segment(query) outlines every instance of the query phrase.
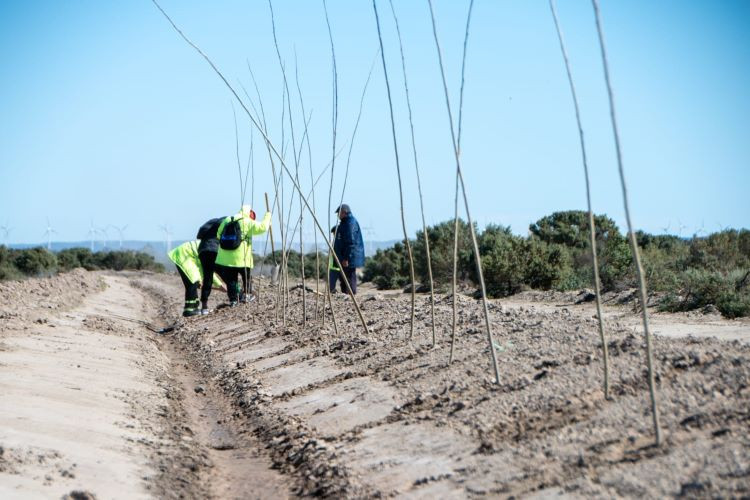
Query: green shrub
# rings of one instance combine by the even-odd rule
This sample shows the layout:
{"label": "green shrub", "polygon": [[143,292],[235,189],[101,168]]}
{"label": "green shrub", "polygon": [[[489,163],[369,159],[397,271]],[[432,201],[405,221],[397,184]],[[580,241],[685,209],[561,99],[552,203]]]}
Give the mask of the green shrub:
{"label": "green shrub", "polygon": [[318,279],[327,279],[328,259],[328,251],[321,251],[318,255],[319,269],[316,269],[316,252],[310,252],[305,255],[305,277],[314,280],[318,273]]}
{"label": "green shrub", "polygon": [[[453,257],[455,220],[453,219],[427,228],[430,248],[433,276],[434,281],[438,286],[451,284],[453,277]],[[470,229],[468,223],[459,218],[458,245],[458,280],[465,280],[475,277],[475,267]],[[418,231],[412,246],[414,258],[415,273],[420,282],[429,283],[429,277],[423,231]]]}
{"label": "green shrub", "polygon": [[402,243],[396,243],[392,248],[381,250],[377,250],[375,255],[366,260],[364,272],[363,281],[372,281],[378,289],[394,289],[401,288],[410,283],[410,275],[408,258],[405,245]]}
{"label": "green shrub", "polygon": [[[301,278],[301,260],[300,253],[291,249],[288,253],[288,272],[290,277]],[[304,262],[305,278],[311,280],[315,280],[316,274],[316,253],[313,251],[305,254]],[[261,265],[272,265],[275,263],[281,264],[281,251],[277,250],[276,252],[270,253],[264,257],[256,255],[254,257],[254,265],[257,267]],[[319,252],[319,270],[318,279],[322,280],[327,279],[328,261],[328,253],[326,249]]]}
{"label": "green shrub", "polygon": [[140,270],[148,270],[156,272],[164,272],[165,270],[164,265],[160,263],[155,261],[153,255],[143,252],[135,252],[135,269]]}
{"label": "green shrub", "polygon": [[[530,233],[534,236],[547,243],[554,243],[576,248],[586,248],[590,246],[589,223],[588,212],[578,210],[557,212],[542,218],[529,226]],[[604,215],[594,215],[595,235],[598,242],[606,241],[611,237],[620,236],[619,230],[613,220]]]}
{"label": "green shrub", "polygon": [[13,250],[8,249],[5,245],[0,245],[0,280],[4,280],[19,279],[23,277],[23,274],[16,268],[14,263],[15,259]]}
{"label": "green shrub", "polygon": [[557,244],[550,244],[531,238],[528,243],[525,283],[532,288],[548,290],[553,288],[563,290],[574,288],[578,281],[575,278],[572,266],[571,252],[565,246]]}
{"label": "green shrub", "polygon": [[62,250],[57,254],[59,270],[64,271],[68,271],[80,267],[90,270],[94,270],[98,269],[94,255],[88,248],[71,248]]}
{"label": "green shrub", "polygon": [[732,229],[728,229],[702,238],[694,237],[690,243],[689,256],[686,263],[687,267],[727,272],[739,268],[750,269],[750,231],[744,229],[740,231]]}
{"label": "green shrub", "polygon": [[487,292],[489,296],[497,297],[510,295],[520,291],[527,277],[529,242],[522,237],[513,235],[508,227],[504,227],[492,225],[485,230],[480,239],[480,253]]}
{"label": "green shrub", "polygon": [[598,249],[599,253],[600,278],[602,286],[604,290],[621,290],[635,285],[635,277],[632,254],[628,241],[625,237],[619,235],[612,237]]}
{"label": "green shrub", "polygon": [[[713,304],[727,317],[750,315],[748,284],[750,269],[750,231],[728,229],[708,236],[685,239],[672,235],[653,235],[640,231],[635,234],[649,290],[668,293],[661,306],[668,310],[690,310]],[[584,211],[562,211],[542,218],[530,226],[530,236],[524,237],[514,235],[507,226],[490,225],[477,236],[487,290],[490,296],[500,297],[516,293],[524,288],[568,290],[593,286],[593,273],[589,240],[588,214]],[[618,230],[613,220],[603,215],[595,215],[596,238],[600,277],[603,290],[621,290],[636,286],[635,270],[628,238]],[[365,263],[365,280],[374,282],[378,288],[400,288],[409,282],[408,264],[403,243],[388,249],[379,251]],[[433,274],[438,288],[452,282],[454,223],[450,220],[427,228],[431,246]],[[467,222],[459,221],[458,279],[478,284],[469,228]],[[428,281],[427,263],[423,234],[420,230],[413,244],[416,274],[423,283]]]}
{"label": "green shrub", "polygon": [[152,255],[144,252],[126,251],[110,251],[93,253],[87,248],[76,247],[60,251],[57,255],[59,271],[67,271],[80,267],[90,271],[103,269],[122,270],[149,270],[159,272],[164,271],[164,267],[161,263],[157,263]]}
{"label": "green shrub", "polygon": [[23,274],[29,276],[38,276],[46,274],[50,274],[56,271],[57,264],[57,260],[54,254],[41,247],[34,248],[18,251],[13,262],[15,267]]}
{"label": "green shrub", "polygon": [[725,316],[731,318],[750,315],[750,271],[742,270],[735,270],[729,273],[708,270],[689,269],[680,276],[680,283],[679,294],[673,293],[667,296],[660,306],[662,310],[673,311],[688,311],[713,305]]}

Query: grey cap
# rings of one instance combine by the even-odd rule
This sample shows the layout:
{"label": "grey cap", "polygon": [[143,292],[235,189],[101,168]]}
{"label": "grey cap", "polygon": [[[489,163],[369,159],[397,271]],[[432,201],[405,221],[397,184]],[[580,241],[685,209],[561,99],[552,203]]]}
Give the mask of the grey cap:
{"label": "grey cap", "polygon": [[350,214],[351,212],[351,210],[348,204],[342,204],[333,212],[336,213],[342,212],[345,213]]}

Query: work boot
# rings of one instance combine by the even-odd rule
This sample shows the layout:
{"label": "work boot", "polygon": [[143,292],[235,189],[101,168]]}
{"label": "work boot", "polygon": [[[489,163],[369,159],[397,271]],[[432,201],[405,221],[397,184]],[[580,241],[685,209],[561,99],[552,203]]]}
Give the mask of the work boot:
{"label": "work boot", "polygon": [[185,301],[183,312],[183,317],[189,317],[201,314],[198,305],[199,305],[199,301],[196,297],[196,299],[190,299]]}

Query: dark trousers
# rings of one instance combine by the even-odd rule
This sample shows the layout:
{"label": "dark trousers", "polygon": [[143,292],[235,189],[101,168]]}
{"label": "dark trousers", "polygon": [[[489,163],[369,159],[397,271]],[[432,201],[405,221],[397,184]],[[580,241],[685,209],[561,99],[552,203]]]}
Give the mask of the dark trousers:
{"label": "dark trousers", "polygon": [[[252,268],[246,267],[233,267],[216,264],[214,269],[227,286],[228,297],[230,302],[235,302],[239,299],[243,298],[248,294],[252,294],[252,275],[251,277]],[[241,276],[243,286],[240,290],[238,275]]]}
{"label": "dark trousers", "polygon": [[218,252],[203,251],[199,256],[203,272],[203,282],[201,290],[201,302],[204,309],[207,308],[208,300],[211,293],[215,266],[215,260]]}
{"label": "dark trousers", "polygon": [[344,273],[351,287],[352,294],[357,294],[357,283],[356,268],[350,267],[344,267],[342,271],[331,271],[331,276],[330,281],[331,287],[331,291],[335,293],[336,287],[336,280],[340,281],[340,286],[342,293],[348,293],[343,275]]}
{"label": "dark trousers", "polygon": [[185,287],[185,299],[184,312],[190,312],[198,308],[198,290],[200,282],[192,283],[184,272],[177,266],[177,270]]}
{"label": "dark trousers", "polygon": [[339,270],[329,269],[328,280],[329,278],[329,291],[330,289],[332,293],[336,291],[336,285],[339,279],[340,272]]}

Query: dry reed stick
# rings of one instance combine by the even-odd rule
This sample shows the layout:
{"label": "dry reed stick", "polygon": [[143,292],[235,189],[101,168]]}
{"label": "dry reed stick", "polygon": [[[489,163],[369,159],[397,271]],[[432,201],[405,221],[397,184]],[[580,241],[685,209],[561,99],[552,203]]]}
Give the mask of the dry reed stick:
{"label": "dry reed stick", "polygon": [[500,378],[498,363],[494,345],[494,341],[491,329],[485,283],[482,268],[481,261],[475,229],[471,218],[465,184],[462,173],[460,155],[454,127],[447,84],[442,59],[442,53],[439,42],[436,25],[432,1],[428,0],[430,11],[433,31],[438,57],[450,127],[451,134],[456,163],[456,167],[461,187],[467,218],[471,233],[473,249],[476,262],[478,278],[479,278],[487,333],[490,354],[495,376],[495,382],[499,384]]}
{"label": "dry reed stick", "polygon": [[390,7],[392,12],[398,38],[401,58],[404,87],[406,99],[410,129],[411,141],[420,205],[421,216],[427,263],[431,303],[431,312],[432,346],[436,348],[436,333],[435,304],[434,285],[429,238],[425,215],[423,195],[422,191],[418,158],[415,136],[411,103],[407,78],[407,73],[405,59],[401,34],[397,16],[393,5],[393,1],[389,0]]}
{"label": "dry reed stick", "polygon": [[396,168],[400,200],[400,207],[401,223],[410,266],[411,288],[411,307],[410,330],[409,339],[413,338],[415,319],[415,296],[416,292],[413,256],[405,221],[403,193],[399,154],[398,149],[396,129],[391,92],[387,69],[378,13],[377,9],[376,0],[372,0],[380,46],[380,52],[384,75],[388,99],[392,134]]}
{"label": "dry reed stick", "polygon": [[624,207],[629,235],[629,239],[638,281],[640,298],[642,309],[642,318],[646,343],[646,351],[649,389],[656,447],[661,445],[661,433],[653,367],[652,341],[650,333],[647,306],[647,297],[646,286],[637,243],[630,216],[629,204],[619,134],[617,124],[613,92],[611,82],[604,38],[599,8],[598,0],[592,0],[594,10],[606,85],[608,94],[611,121],[614,139]]}
{"label": "dry reed stick", "polygon": [[595,222],[591,204],[590,181],[585,143],[576,89],[572,75],[572,70],[568,57],[563,35],[558,19],[555,0],[549,0],[550,7],[557,33],[562,55],[564,61],[575,112],[581,150],[583,167],[584,171],[589,224],[589,237],[591,250],[598,323],[603,356],[603,388],[605,399],[610,399],[609,368],[608,348],[604,328],[602,313],[599,270],[595,232]]}
{"label": "dry reed stick", "polygon": [[[455,352],[455,344],[457,333],[457,295],[459,226],[459,177],[457,172],[455,181],[454,204],[454,235],[452,289],[453,294],[452,299],[452,319],[451,346],[449,358],[449,363],[453,363]],[[458,154],[461,155],[461,147],[463,115],[463,103],[465,83],[465,77],[466,59],[471,17],[474,2],[471,0],[469,4],[465,28],[462,57],[461,76],[461,82],[459,96],[459,103],[457,131],[457,138]]]}

